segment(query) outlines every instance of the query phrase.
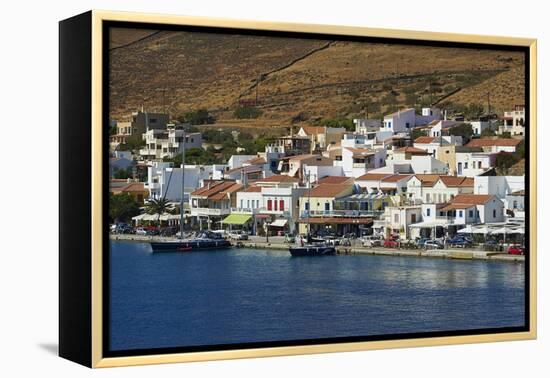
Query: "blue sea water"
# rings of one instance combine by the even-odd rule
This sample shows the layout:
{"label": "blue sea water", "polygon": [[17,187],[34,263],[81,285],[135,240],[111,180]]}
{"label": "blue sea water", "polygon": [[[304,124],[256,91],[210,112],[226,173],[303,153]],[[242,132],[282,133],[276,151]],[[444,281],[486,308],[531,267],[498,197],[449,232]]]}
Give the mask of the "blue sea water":
{"label": "blue sea water", "polygon": [[147,243],[110,241],[110,351],[173,347],[355,336],[362,336],[520,326],[524,326],[524,263],[449,260],[445,259],[383,256],[329,256],[318,258],[291,258],[288,252],[245,249],[183,253],[151,253]]}

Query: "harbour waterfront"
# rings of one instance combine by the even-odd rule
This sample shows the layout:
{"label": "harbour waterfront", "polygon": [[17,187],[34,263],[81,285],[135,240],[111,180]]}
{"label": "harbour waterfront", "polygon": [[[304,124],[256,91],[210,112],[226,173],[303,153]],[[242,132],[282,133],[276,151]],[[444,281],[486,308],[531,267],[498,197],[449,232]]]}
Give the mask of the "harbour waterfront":
{"label": "harbour waterfront", "polygon": [[232,249],[221,251],[151,254],[149,244],[121,241],[110,241],[110,350],[120,350],[307,339],[364,335],[368,336],[422,332],[524,326],[524,300],[525,264],[520,262],[470,261],[387,256],[356,255],[313,258],[291,258],[287,251],[252,249]]}

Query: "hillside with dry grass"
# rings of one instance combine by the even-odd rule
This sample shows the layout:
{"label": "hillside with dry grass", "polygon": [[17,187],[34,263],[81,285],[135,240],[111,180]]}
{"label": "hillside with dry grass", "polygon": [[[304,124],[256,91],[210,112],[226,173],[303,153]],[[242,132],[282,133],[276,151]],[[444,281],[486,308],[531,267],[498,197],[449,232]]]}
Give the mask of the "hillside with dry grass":
{"label": "hillside with dry grass", "polygon": [[[285,126],[298,122],[315,122],[321,119],[379,115],[399,107],[418,106],[436,103],[442,100],[463,105],[474,103],[486,106],[486,97],[489,92],[492,111],[502,111],[523,102],[525,78],[523,74],[524,56],[517,52],[324,40],[207,33],[137,31],[133,37],[129,30],[113,29],[111,35],[110,68],[111,118],[123,120],[132,112],[143,107],[151,111],[168,111],[174,118],[187,112],[204,108],[214,115],[218,125],[262,128]],[[259,111],[256,119],[236,119],[235,110],[244,103],[255,105]]]}

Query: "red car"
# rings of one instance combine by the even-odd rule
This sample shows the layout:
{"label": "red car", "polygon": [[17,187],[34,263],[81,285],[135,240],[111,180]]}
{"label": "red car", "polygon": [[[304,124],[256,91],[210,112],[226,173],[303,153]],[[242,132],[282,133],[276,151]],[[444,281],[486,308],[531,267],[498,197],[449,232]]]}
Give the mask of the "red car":
{"label": "red car", "polygon": [[507,250],[508,254],[519,255],[524,255],[525,253],[525,247],[524,247],[520,245],[510,245]]}
{"label": "red car", "polygon": [[384,247],[389,248],[398,248],[399,246],[399,241],[395,239],[385,239],[383,245]]}

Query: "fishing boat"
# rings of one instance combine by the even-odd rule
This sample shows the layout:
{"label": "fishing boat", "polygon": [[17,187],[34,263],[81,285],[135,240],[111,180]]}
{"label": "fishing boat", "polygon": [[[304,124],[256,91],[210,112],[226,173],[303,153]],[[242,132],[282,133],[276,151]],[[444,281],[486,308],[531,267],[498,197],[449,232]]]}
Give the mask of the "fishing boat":
{"label": "fishing boat", "polygon": [[307,229],[306,240],[302,237],[295,238],[297,245],[289,247],[290,254],[294,257],[302,257],[335,255],[337,252],[334,246],[321,239],[314,239],[311,237],[310,226],[310,199],[311,185],[309,173],[307,175],[307,181],[309,186],[307,208]]}
{"label": "fishing boat", "polygon": [[[202,230],[190,237],[185,238],[184,225],[184,201],[185,193],[184,189],[185,177],[185,144],[183,144],[182,153],[182,172],[181,191],[180,214],[180,226],[179,239],[154,242],[150,242],[152,252],[191,252],[197,250],[230,248],[231,244],[229,241],[224,239],[222,235],[213,232],[208,230]],[[185,141],[185,130],[183,130],[182,143]]]}

